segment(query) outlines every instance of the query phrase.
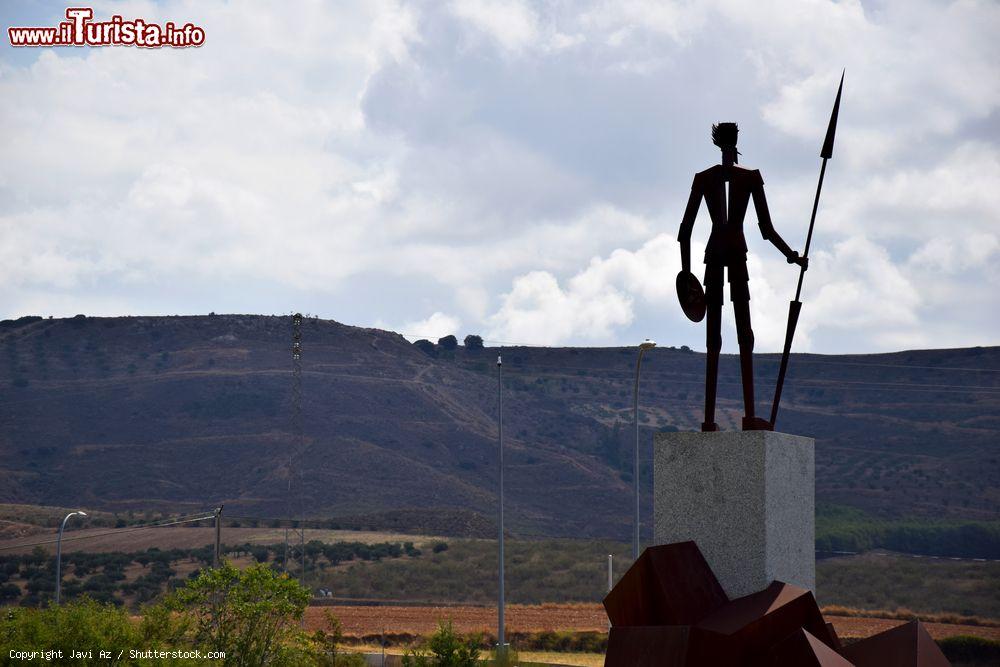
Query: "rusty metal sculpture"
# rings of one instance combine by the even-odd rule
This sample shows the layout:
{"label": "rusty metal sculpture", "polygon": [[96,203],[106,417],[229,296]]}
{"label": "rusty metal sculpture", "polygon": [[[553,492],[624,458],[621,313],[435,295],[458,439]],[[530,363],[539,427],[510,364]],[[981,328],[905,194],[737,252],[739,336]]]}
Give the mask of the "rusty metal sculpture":
{"label": "rusty metal sculpture", "polygon": [[771,424],[755,415],[752,353],[754,345],[750,314],[746,240],[743,231],[744,216],[752,198],[762,236],[783,253],[789,263],[799,263],[804,269],[807,262],[788,246],[773,227],[764,194],[763,181],[759,171],[739,167],[737,146],[738,126],[734,123],[720,123],[712,127],[712,141],[722,150],[722,163],[696,174],[679,232],[683,269],[678,279],[678,291],[689,317],[698,297],[688,288],[688,301],[681,292],[681,283],[691,286],[693,275],[690,270],[690,240],[693,227],[702,199],[706,203],[712,222],[712,229],[706,248],[704,261],[706,268],[704,280],[707,327],[707,359],[703,431],[718,431],[715,415],[718,367],[722,344],[721,329],[724,283],[727,274],[735,316],[740,356],[745,411],[743,430],[771,430]]}
{"label": "rusty metal sculpture", "polygon": [[728,598],[694,541],[647,548],[603,601],[611,623],[605,667],[686,667],[725,665],[755,667],[787,665],[813,665],[825,667],[864,667],[889,664],[900,667],[944,667],[950,664],[919,622],[901,626],[844,648],[831,625],[825,622],[811,591],[776,581],[763,590],[734,600]]}
{"label": "rusty metal sculpture", "polygon": [[[721,319],[724,300],[724,282],[728,279],[735,317],[739,349],[745,414],[742,421],[743,430],[772,430],[787,366],[790,348],[801,305],[799,301],[804,273],[808,266],[808,251],[827,159],[831,158],[840,98],[839,90],[822,152],[823,163],[804,254],[793,251],[773,227],[765,196],[762,177],[759,171],[738,166],[738,127],[736,123],[720,123],[712,126],[712,141],[722,151],[722,162],[695,175],[678,236],[681,248],[682,270],[676,279],[678,298],[687,317],[696,323],[707,316],[705,407],[703,431],[719,431],[715,420],[718,368],[722,344]],[[744,218],[752,198],[761,234],[781,252],[789,263],[800,266],[798,288],[790,309],[786,340],[770,421],[756,416],[752,357],[754,337],[751,325],[747,247],[743,229]],[[706,204],[713,225],[705,253],[704,293],[691,270],[690,243],[692,231],[702,199]]]}

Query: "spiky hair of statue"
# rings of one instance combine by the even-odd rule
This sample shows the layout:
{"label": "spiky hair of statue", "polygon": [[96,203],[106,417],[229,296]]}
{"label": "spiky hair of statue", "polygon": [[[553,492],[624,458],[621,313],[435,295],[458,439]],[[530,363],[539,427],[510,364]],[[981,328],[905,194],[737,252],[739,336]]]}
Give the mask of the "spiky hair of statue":
{"label": "spiky hair of statue", "polygon": [[737,144],[738,130],[738,125],[733,122],[721,122],[712,126],[712,143],[721,148],[731,147],[735,148]]}

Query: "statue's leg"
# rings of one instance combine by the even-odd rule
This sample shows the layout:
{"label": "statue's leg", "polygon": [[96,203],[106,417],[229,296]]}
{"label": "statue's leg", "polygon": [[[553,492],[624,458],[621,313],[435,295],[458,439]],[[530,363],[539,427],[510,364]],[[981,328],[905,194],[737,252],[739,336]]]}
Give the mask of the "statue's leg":
{"label": "statue's leg", "polygon": [[705,420],[702,425],[702,431],[715,431],[719,430],[715,420],[718,368],[722,344],[721,333],[721,315],[722,305],[709,303],[706,310],[707,332],[706,349]]}
{"label": "statue's leg", "polygon": [[719,359],[722,345],[721,330],[721,318],[723,302],[724,272],[724,264],[713,262],[706,264],[706,271],[704,280],[706,308],[706,368],[705,391],[705,416],[701,431],[718,431],[719,427],[715,422],[716,397]]}
{"label": "statue's leg", "polygon": [[754,385],[753,378],[753,361],[754,337],[751,325],[749,303],[748,301],[733,301],[741,366],[741,375],[745,408],[745,416],[750,419],[755,416]]}
{"label": "statue's leg", "polygon": [[742,385],[745,410],[743,425],[743,430],[771,430],[771,424],[764,419],[755,416],[754,375],[753,361],[754,337],[751,324],[748,290],[745,298],[737,298],[742,296],[743,286],[732,284],[733,302],[740,356]]}

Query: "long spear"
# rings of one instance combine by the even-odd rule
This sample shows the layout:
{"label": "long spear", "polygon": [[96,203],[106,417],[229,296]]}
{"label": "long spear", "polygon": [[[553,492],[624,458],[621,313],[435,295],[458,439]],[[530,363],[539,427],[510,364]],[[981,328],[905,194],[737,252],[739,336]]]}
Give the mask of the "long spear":
{"label": "long spear", "polygon": [[[795,297],[790,303],[786,334],[770,418],[772,426],[776,423],[777,416],[792,343],[802,304],[800,298],[806,267],[801,267]],[[832,156],[844,78],[843,72],[839,86],[821,153],[822,163],[803,255],[803,258],[808,258],[827,162]]]}

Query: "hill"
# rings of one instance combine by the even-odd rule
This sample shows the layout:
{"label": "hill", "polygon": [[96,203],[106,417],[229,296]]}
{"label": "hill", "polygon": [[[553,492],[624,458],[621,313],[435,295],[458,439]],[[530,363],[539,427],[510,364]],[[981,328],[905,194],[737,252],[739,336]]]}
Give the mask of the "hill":
{"label": "hill", "polygon": [[[631,403],[635,350],[630,348],[551,348],[419,349],[397,334],[307,317],[303,324],[303,440],[299,443],[292,428],[291,325],[288,316],[213,315],[192,317],[28,318],[0,323],[0,502],[92,507],[112,512],[152,510],[181,513],[225,503],[228,515],[342,518],[344,525],[477,535],[489,531],[496,487],[496,353],[504,354],[508,527],[521,535],[626,537],[630,527]],[[817,500],[851,506],[885,517],[1000,519],[1000,347],[843,356],[793,355],[779,428],[817,438]],[[645,508],[650,506],[650,435],[653,430],[692,429],[699,423],[704,355],[681,349],[657,348],[643,365],[642,405]],[[721,426],[733,429],[740,414],[737,360],[724,357],[720,380]],[[758,356],[759,396],[770,397],[777,365],[777,355]]]}

